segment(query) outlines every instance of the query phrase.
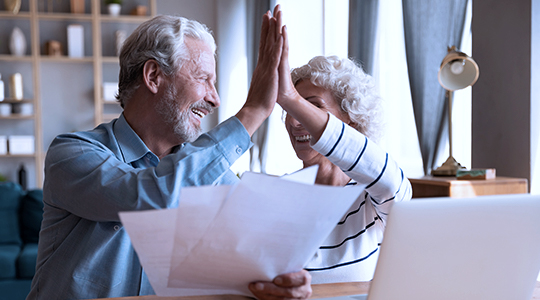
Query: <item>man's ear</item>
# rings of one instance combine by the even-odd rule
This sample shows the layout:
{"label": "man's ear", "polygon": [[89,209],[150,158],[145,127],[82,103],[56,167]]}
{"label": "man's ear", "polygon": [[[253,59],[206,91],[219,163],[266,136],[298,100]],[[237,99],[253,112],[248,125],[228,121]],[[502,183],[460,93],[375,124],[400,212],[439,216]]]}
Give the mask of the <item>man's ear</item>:
{"label": "man's ear", "polygon": [[164,80],[164,75],[161,69],[155,60],[149,60],[144,63],[143,69],[143,79],[144,83],[150,92],[154,94],[158,93],[160,85],[162,85]]}

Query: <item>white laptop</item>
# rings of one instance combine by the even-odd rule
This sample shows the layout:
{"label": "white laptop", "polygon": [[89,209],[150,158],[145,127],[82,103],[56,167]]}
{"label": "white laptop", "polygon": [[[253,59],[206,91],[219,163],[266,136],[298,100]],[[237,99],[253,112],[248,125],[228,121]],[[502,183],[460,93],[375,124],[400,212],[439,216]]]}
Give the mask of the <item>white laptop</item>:
{"label": "white laptop", "polygon": [[536,195],[522,194],[514,195],[480,196],[473,198],[433,198],[415,199],[409,202],[396,203],[390,213],[374,277],[370,287],[369,295],[359,295],[329,298],[336,299],[402,300],[531,300],[540,268],[540,196]]}

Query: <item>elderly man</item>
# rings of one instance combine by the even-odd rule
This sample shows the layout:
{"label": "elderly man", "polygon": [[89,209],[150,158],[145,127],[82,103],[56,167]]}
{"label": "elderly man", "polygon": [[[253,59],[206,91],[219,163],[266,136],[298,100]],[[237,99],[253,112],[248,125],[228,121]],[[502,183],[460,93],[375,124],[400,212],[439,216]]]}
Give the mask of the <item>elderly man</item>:
{"label": "elderly man", "polygon": [[[138,27],[125,43],[120,56],[119,101],[125,110],[119,118],[89,131],[60,135],[51,144],[45,161],[44,216],[39,244],[37,268],[28,299],[77,299],[142,295],[154,293],[118,217],[118,212],[177,207],[181,187],[233,183],[238,179],[228,168],[251,146],[250,137],[272,110],[277,98],[278,76],[277,70],[282,50],[281,13],[277,7],[273,18],[268,12],[263,18],[259,59],[245,105],[238,113],[209,132],[201,135],[200,121],[221,104],[215,88],[215,45],[213,37],[204,25],[180,17],[158,16]],[[306,298],[311,294],[310,275],[305,271],[277,276],[272,282],[254,282],[249,286],[257,298]]]}

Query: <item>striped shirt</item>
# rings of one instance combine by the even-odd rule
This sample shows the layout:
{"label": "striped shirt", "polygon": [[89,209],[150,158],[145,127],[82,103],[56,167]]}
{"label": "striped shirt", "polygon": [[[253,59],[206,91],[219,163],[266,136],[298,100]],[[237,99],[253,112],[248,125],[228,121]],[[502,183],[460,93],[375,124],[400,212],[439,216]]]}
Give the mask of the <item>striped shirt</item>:
{"label": "striped shirt", "polygon": [[342,218],[306,267],[312,276],[312,283],[321,283],[355,281],[367,281],[372,280],[379,252],[379,246],[382,240],[385,222],[390,208],[395,201],[406,201],[411,199],[412,191],[410,183],[397,164],[389,155],[373,142],[352,127],[346,125],[330,113],[329,121],[319,141],[311,147],[324,155],[334,164],[339,167],[351,178],[357,183],[367,184],[366,188]]}

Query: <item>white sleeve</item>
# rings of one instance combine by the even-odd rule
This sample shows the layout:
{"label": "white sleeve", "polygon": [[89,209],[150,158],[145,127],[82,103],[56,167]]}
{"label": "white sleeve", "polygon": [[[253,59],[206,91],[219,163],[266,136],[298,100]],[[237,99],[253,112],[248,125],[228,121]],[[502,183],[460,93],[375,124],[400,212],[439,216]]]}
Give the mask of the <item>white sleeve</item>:
{"label": "white sleeve", "polygon": [[375,205],[380,213],[381,218],[384,220],[391,206],[391,202],[397,201],[408,200],[412,197],[412,189],[410,183],[397,163],[381,148],[361,133],[344,123],[336,117],[329,113],[329,119],[326,127],[320,139],[311,147],[325,156],[334,164],[342,169],[347,175],[358,183],[367,184],[366,190],[370,197],[371,202]]}

